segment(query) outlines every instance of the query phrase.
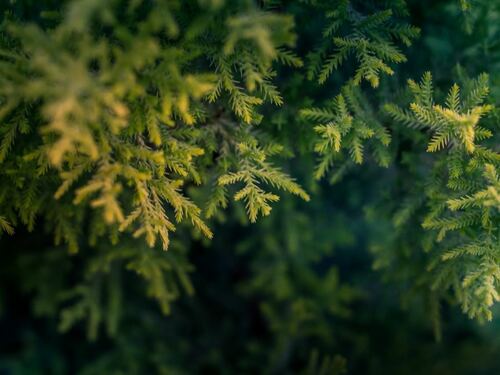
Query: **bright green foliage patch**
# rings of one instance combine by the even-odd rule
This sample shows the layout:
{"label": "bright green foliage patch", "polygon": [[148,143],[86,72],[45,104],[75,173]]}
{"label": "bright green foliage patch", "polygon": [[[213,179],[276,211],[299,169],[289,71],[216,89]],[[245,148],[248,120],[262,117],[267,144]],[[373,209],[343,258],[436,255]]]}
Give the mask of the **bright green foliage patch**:
{"label": "bright green foliage patch", "polygon": [[[368,143],[379,166],[388,167],[390,158],[387,148],[391,138],[389,131],[374,117],[374,111],[359,89],[352,86],[345,86],[340,94],[334,98],[330,106],[325,109],[315,108],[305,109],[301,111],[302,116],[311,121],[318,121],[322,123],[314,127],[315,132],[320,136],[313,149],[321,156],[314,175],[318,179],[323,177],[331,166],[338,160],[340,165],[331,178],[331,183],[339,180],[352,163],[359,164],[363,163],[364,157],[364,145]],[[342,149],[346,150],[350,157],[350,161],[344,161]]]}
{"label": "bright green foliage patch", "polygon": [[[102,215],[91,218],[91,227],[108,226],[110,235],[115,238],[119,232],[131,232],[133,237],[143,237],[150,247],[159,240],[166,251],[169,243],[169,233],[175,230],[176,223],[186,220],[207,237],[213,234],[203,220],[201,209],[183,193],[182,186],[188,183],[201,184],[211,179],[209,166],[228,168],[227,159],[212,157],[234,141],[233,129],[257,121],[255,106],[267,101],[280,106],[283,100],[272,81],[275,74],[271,63],[276,60],[295,66],[301,65],[300,60],[284,48],[294,43],[293,18],[262,11],[253,6],[241,9],[241,14],[231,16],[214,10],[213,17],[226,17],[227,31],[194,19],[182,32],[172,12],[178,12],[182,4],[175,2],[152,4],[130,3],[124,14],[118,13],[115,4],[100,5],[87,9],[82,1],[70,4],[62,21],[54,29],[45,31],[35,26],[6,25],[6,41],[18,44],[18,48],[3,47],[2,116],[6,126],[2,139],[0,158],[6,168],[16,168],[20,173],[5,175],[6,184],[2,185],[6,217],[2,222],[5,228],[19,220],[32,228],[36,216],[49,217],[57,240],[66,242],[73,253],[78,249],[75,230],[88,218],[86,206],[96,210]],[[223,174],[218,180],[221,188],[244,179],[246,187],[235,196],[236,200],[245,199],[252,222],[259,214],[267,215],[272,208],[267,202],[278,201],[278,196],[261,188],[258,179],[307,199],[307,194],[286,175],[265,161],[266,150],[260,150],[250,131],[238,131],[241,137],[227,150],[242,169],[231,175]],[[62,204],[76,205],[67,213],[73,217],[60,218],[60,210],[49,197],[42,201],[37,193],[41,187]],[[236,117],[217,114],[225,102],[225,97]],[[15,139],[29,133],[34,141],[17,145]],[[106,30],[105,34],[92,34],[95,24]],[[135,24],[130,30],[121,26],[126,19]],[[17,195],[8,190],[16,185]],[[240,164],[239,157],[249,161]],[[211,11],[202,7],[197,11]],[[33,201],[25,199],[28,193]]]}
{"label": "bright green foliage patch", "polygon": [[491,306],[500,299],[498,292],[500,284],[500,248],[498,239],[500,224],[500,209],[498,175],[500,164],[500,154],[479,143],[493,136],[491,130],[480,126],[481,117],[493,110],[493,105],[483,104],[488,94],[488,77],[484,74],[469,82],[467,91],[462,92],[456,83],[452,86],[446,97],[444,106],[435,103],[431,73],[425,73],[420,83],[410,80],[408,84],[414,100],[410,105],[409,111],[390,104],[384,108],[396,121],[412,127],[428,129],[431,133],[426,152],[440,152],[445,154],[434,162],[424,184],[428,213],[424,216],[422,224],[423,228],[435,231],[438,245],[430,251],[436,255],[429,268],[439,268],[432,288],[445,290],[451,287],[464,310],[471,318],[492,319]]}

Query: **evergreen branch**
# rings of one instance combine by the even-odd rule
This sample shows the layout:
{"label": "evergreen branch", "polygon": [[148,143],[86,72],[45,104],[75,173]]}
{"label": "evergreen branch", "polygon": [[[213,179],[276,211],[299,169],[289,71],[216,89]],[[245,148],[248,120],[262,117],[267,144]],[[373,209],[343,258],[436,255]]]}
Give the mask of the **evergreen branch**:
{"label": "evergreen branch", "polygon": [[14,233],[14,229],[12,225],[7,221],[7,219],[2,216],[0,216],[0,229],[1,229],[5,232],[10,235],[13,235]]}

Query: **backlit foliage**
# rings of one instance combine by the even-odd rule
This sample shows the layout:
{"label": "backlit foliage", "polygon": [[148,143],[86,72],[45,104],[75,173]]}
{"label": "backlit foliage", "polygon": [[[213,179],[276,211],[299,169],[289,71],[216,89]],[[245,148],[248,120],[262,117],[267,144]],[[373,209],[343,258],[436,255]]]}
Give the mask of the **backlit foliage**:
{"label": "backlit foliage", "polygon": [[[414,343],[432,336],[414,328],[431,322],[437,339],[447,340],[441,313],[482,321],[492,320],[500,298],[500,169],[499,140],[500,2],[481,0],[424,2],[409,0],[13,0],[0,2],[0,190],[0,282],[0,325],[14,323],[16,351],[20,341],[40,340],[35,349],[14,359],[0,352],[0,373],[72,373],[78,363],[82,374],[289,373],[321,374],[376,373],[439,372],[432,361],[441,351],[430,344],[416,354]],[[486,350],[475,342],[464,350],[478,356]],[[380,348],[391,355],[385,362],[373,354]],[[413,354],[426,370],[411,369]],[[391,368],[393,352],[406,359]],[[381,336],[394,347],[379,345]],[[19,309],[8,310],[19,298]]]}
{"label": "backlit foliage", "polygon": [[[234,142],[224,132],[206,142],[220,107],[227,101],[235,116],[224,115],[220,120],[235,128],[257,121],[255,106],[267,101],[280,106],[283,101],[273,81],[273,60],[296,66],[302,63],[286,48],[294,44],[293,19],[260,10],[255,6],[243,7],[238,15],[228,15],[232,7],[221,12],[216,4],[200,4],[199,12],[213,11],[212,17],[226,17],[227,30],[195,20],[181,31],[177,17],[181,3],[168,1],[153,3],[131,2],[122,15],[113,3],[87,6],[83,0],[69,3],[60,23],[53,30],[43,30],[34,25],[22,26],[7,22],[4,31],[7,45],[3,46],[2,61],[2,118],[5,124],[0,151],[0,159],[5,169],[16,168],[20,173],[4,175],[6,184],[2,185],[2,228],[9,232],[18,221],[32,227],[36,216],[52,218],[55,234],[66,242],[72,251],[78,251],[74,231],[90,215],[86,207],[99,211],[102,217],[92,216],[96,227],[106,225],[113,238],[120,232],[131,232],[133,237],[144,237],[147,244],[152,247],[159,239],[165,251],[177,223],[185,220],[210,239],[213,234],[202,218],[202,210],[183,193],[183,184],[201,184],[211,179],[208,163],[217,166],[219,159],[213,157],[225,142]],[[251,131],[245,131],[234,152],[248,160],[236,174],[220,176],[218,181],[222,187],[245,179],[246,188],[235,196],[236,200],[244,199],[252,222],[261,214],[267,215],[271,209],[269,203],[280,199],[257,184],[256,178],[307,199],[307,194],[286,175],[265,161],[266,150],[260,148]],[[51,195],[65,205],[73,203],[71,223],[56,219],[58,213],[49,214],[54,205]],[[122,28],[120,17],[132,18],[134,26],[130,29]],[[107,31],[104,35],[92,34],[96,24]],[[33,140],[29,144],[15,141],[25,134]],[[10,42],[17,45],[16,50],[9,49]],[[39,194],[49,194],[43,201]],[[10,191],[15,186],[17,194]]]}
{"label": "backlit foliage", "polygon": [[450,88],[443,105],[435,103],[431,73],[425,73],[420,83],[410,80],[408,84],[414,100],[406,110],[391,104],[385,105],[385,110],[399,123],[415,128],[422,128],[431,131],[426,151],[430,153],[443,153],[441,157],[435,160],[425,177],[424,188],[425,198],[419,203],[427,206],[427,212],[423,218],[422,227],[435,232],[435,244],[430,247],[433,257],[429,266],[430,270],[436,270],[432,288],[440,290],[453,289],[462,309],[471,317],[492,320],[491,306],[500,299],[500,249],[497,232],[500,227],[500,210],[498,173],[500,168],[500,154],[493,149],[482,145],[483,141],[493,136],[492,131],[482,125],[482,118],[495,108],[490,104],[484,104],[489,92],[488,75],[482,74],[476,79],[467,81],[467,90],[462,90],[456,83]]}

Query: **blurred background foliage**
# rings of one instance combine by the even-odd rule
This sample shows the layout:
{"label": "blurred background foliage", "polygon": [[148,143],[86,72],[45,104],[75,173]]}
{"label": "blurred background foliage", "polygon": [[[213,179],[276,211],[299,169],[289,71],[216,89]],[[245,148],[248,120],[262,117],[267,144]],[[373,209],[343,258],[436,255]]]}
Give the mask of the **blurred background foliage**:
{"label": "blurred background foliage", "polygon": [[[280,29],[275,40],[263,38],[254,51],[259,60],[270,57],[275,45],[289,44],[305,66],[296,61],[280,66],[269,77],[279,90],[279,98],[270,87],[263,89],[266,102],[254,113],[255,99],[247,99],[246,111],[233,110],[233,118],[256,125],[257,138],[281,143],[280,157],[268,156],[310,194],[309,202],[291,194],[282,193],[271,214],[251,224],[245,213],[245,204],[229,201],[227,210],[215,212],[209,223],[214,239],[204,238],[189,225],[180,222],[165,253],[159,240],[151,250],[142,238],[122,237],[117,243],[99,235],[90,245],[84,237],[91,233],[92,219],[82,219],[76,240],[79,251],[68,256],[68,244],[54,245],[49,216],[39,218],[35,227],[17,225],[14,236],[0,236],[0,374],[251,374],[256,373],[343,374],[495,374],[500,372],[500,322],[498,305],[492,305],[493,320],[482,324],[465,316],[448,289],[431,289],[432,277],[428,267],[434,253],[424,251],[427,233],[421,226],[423,193],[422,158],[429,138],[427,133],[394,125],[389,115],[378,109],[391,102],[405,107],[411,99],[406,87],[407,78],[419,79],[426,70],[432,72],[437,97],[442,98],[454,82],[463,82],[484,72],[489,73],[490,103],[500,102],[500,1],[407,1],[407,16],[402,1],[199,1],[178,2],[171,16],[179,22],[164,25],[169,39],[182,35],[181,48],[188,48],[197,35],[219,24],[232,29],[224,47],[214,32],[213,47],[227,49],[215,63],[221,78],[225,61],[240,40],[253,40],[259,21]],[[378,125],[390,128],[392,141],[387,149],[387,168],[374,156],[359,166],[347,156],[320,182],[313,177],[316,166],[314,122],[298,113],[303,109],[323,106],[341,92],[363,61],[348,60],[330,68],[310,68],[329,45],[322,36],[331,10],[351,6],[368,14],[379,9],[390,9],[421,30],[406,30],[413,45],[400,47],[406,58],[388,62],[393,74],[363,75],[359,81],[363,105],[369,105]],[[5,26],[29,21],[48,31],[57,26],[63,14],[75,29],[87,27],[87,15],[97,12],[108,26],[114,24],[104,1],[73,1],[72,12],[64,13],[69,1],[10,0],[0,4]],[[122,3],[141,8],[142,1],[114,2],[120,27],[100,30],[111,40],[120,37],[119,28],[134,34],[134,17],[126,13]],[[198,186],[190,180],[184,185],[188,196],[201,207],[211,193],[210,183]],[[262,11],[294,18],[294,32],[290,31],[288,21],[268,19],[256,13]],[[415,194],[418,208],[400,211]],[[495,109],[486,126],[498,127],[498,113]],[[228,113],[235,104],[231,96],[220,106]],[[226,166],[210,166],[210,155],[201,164],[223,169],[216,176],[229,172]],[[498,151],[498,134],[488,141],[493,150]],[[209,25],[214,17],[230,20]],[[246,80],[248,92],[257,82]],[[366,33],[377,42],[383,37]],[[346,39],[351,32],[341,26]]]}

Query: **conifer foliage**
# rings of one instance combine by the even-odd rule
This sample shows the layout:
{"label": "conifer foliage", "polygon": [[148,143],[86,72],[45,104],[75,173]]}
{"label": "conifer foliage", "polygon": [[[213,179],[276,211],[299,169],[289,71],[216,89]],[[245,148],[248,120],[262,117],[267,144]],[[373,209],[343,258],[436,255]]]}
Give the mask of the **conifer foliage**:
{"label": "conifer foliage", "polygon": [[[5,74],[2,78],[2,118],[5,124],[0,157],[4,164],[16,169],[20,173],[4,176],[11,181],[5,185],[2,227],[8,230],[19,221],[32,227],[36,216],[55,217],[49,221],[57,237],[65,241],[73,252],[77,250],[76,235],[70,227],[79,228],[88,215],[87,206],[99,212],[92,220],[101,221],[91,226],[108,226],[112,236],[128,230],[135,237],[143,237],[151,247],[159,240],[164,249],[168,248],[170,232],[175,231],[176,223],[186,220],[207,237],[213,234],[202,218],[202,210],[182,192],[182,186],[188,183],[200,184],[209,179],[208,161],[216,167],[223,158],[213,160],[213,154],[221,149],[221,142],[235,143],[235,138],[221,129],[217,137],[210,137],[211,144],[203,144],[213,131],[210,127],[224,96],[234,114],[218,120],[234,128],[257,121],[254,107],[266,101],[280,106],[282,99],[273,83],[272,61],[279,60],[292,65],[300,65],[300,60],[285,48],[294,43],[293,19],[263,11],[252,5],[239,9],[241,15],[229,16],[230,8],[219,13],[217,3],[195,6],[191,11],[213,11],[212,17],[226,17],[228,28],[222,33],[211,24],[204,25],[195,19],[181,34],[179,22],[172,13],[180,11],[181,3],[167,1],[154,3],[131,2],[125,9],[125,15],[118,12],[122,4],[108,3],[89,5],[84,0],[69,3],[57,27],[45,31],[34,25],[25,27],[6,20],[5,25],[2,67]],[[218,185],[223,186],[244,180],[247,187],[235,196],[237,200],[245,198],[251,220],[255,221],[258,213],[267,215],[271,208],[268,202],[278,200],[278,196],[259,187],[258,179],[308,199],[307,194],[285,174],[273,168],[265,160],[267,151],[259,148],[252,133],[244,130],[231,152],[249,161],[241,164],[242,170],[218,177]],[[64,204],[74,204],[72,225],[58,219],[60,208],[54,208],[54,199]],[[35,140],[25,145],[15,141],[26,133]],[[121,27],[126,18],[134,24],[132,30]],[[39,192],[50,195],[42,201]],[[41,192],[44,180],[51,181]],[[16,186],[17,194],[7,190]],[[26,193],[34,203],[26,202]],[[96,28],[104,34],[92,33]],[[166,209],[173,209],[173,217]]]}
{"label": "conifer foliage", "polygon": [[[42,317],[51,331],[57,328],[63,338],[81,334],[102,349],[93,362],[77,355],[46,371],[64,374],[76,367],[83,374],[122,373],[275,373],[342,374],[351,367],[361,373],[385,373],[379,362],[366,360],[372,338],[361,337],[360,328],[375,326],[365,312],[381,305],[381,316],[392,309],[394,294],[420,319],[433,322],[435,338],[444,339],[441,311],[451,315],[455,304],[473,321],[492,321],[500,298],[500,269],[499,38],[500,5],[496,2],[448,0],[425,5],[413,0],[110,0],[13,0],[0,3],[0,257],[0,281],[15,288],[0,292],[0,329],[7,302],[16,292],[28,301],[31,317]],[[30,373],[22,359],[12,361],[0,353],[0,373]],[[378,273],[358,271],[369,263]],[[409,367],[394,367],[392,373],[401,373]]]}
{"label": "conifer foliage", "polygon": [[495,150],[480,144],[482,140],[493,137],[492,131],[482,125],[481,119],[493,110],[493,105],[484,104],[489,92],[488,77],[485,73],[473,80],[468,80],[466,90],[461,92],[460,86],[454,83],[446,96],[444,105],[436,104],[433,93],[432,75],[427,71],[419,84],[409,79],[408,84],[414,100],[408,110],[389,104],[385,106],[386,111],[397,121],[411,127],[428,129],[431,133],[426,151],[431,153],[442,152],[446,154],[434,163],[427,177],[425,193],[425,200],[429,210],[422,222],[423,228],[436,231],[436,242],[440,245],[432,251],[437,253],[430,266],[440,268],[433,288],[453,288],[463,310],[470,316],[492,320],[491,306],[499,300],[500,273],[498,231],[500,227],[500,209],[498,177],[500,156]]}
{"label": "conifer foliage", "polygon": [[[229,185],[244,184],[233,196],[236,201],[244,200],[250,221],[254,222],[259,215],[268,215],[279,196],[266,188],[277,188],[309,200],[308,194],[289,176],[271,163],[267,158],[280,153],[280,145],[262,140],[254,128],[261,121],[255,107],[266,102],[278,106],[284,103],[273,81],[275,62],[297,67],[303,63],[290,49],[295,41],[292,16],[273,13],[250,2],[225,5],[221,2],[139,1],[90,2],[80,0],[67,2],[63,8],[43,9],[41,23],[25,23],[7,8],[2,25],[0,95],[1,145],[0,230],[11,235],[22,224],[32,231],[42,222],[57,244],[64,244],[73,255],[83,247],[106,243],[113,249],[115,258],[142,277],[148,285],[148,293],[160,303],[163,312],[169,312],[169,304],[178,294],[178,283],[191,292],[181,261],[174,262],[172,256],[153,255],[131,239],[140,239],[151,248],[158,244],[163,250],[169,249],[172,234],[181,222],[188,222],[196,232],[210,239],[214,236],[205,219],[215,214],[218,208],[227,206]],[[62,293],[56,304],[76,299],[74,307],[61,311],[61,329],[65,331],[80,319],[88,319],[89,337],[95,338],[102,315],[94,288],[95,272],[85,272],[83,285]],[[188,186],[211,185],[213,180],[213,192],[205,201],[195,202],[185,193]]]}

